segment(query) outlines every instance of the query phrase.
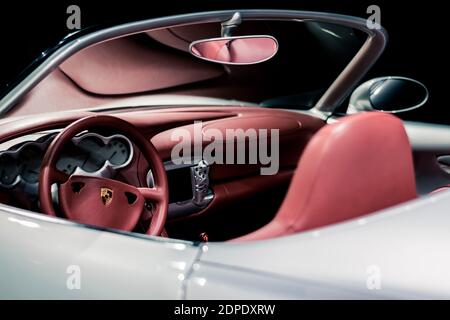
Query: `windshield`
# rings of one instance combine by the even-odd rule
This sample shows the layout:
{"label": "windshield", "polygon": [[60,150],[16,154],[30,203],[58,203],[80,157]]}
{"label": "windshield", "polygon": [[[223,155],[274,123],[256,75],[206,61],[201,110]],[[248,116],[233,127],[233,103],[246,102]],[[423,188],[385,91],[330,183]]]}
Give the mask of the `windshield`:
{"label": "windshield", "polygon": [[363,32],[351,28],[328,23],[289,21],[245,21],[233,32],[233,36],[248,35],[266,35],[274,37],[279,45],[278,52],[269,60],[253,65],[224,65],[200,59],[189,53],[189,46],[193,41],[220,36],[221,31],[219,23],[207,23],[160,29],[120,38],[101,43],[83,50],[71,57],[58,67],[30,92],[6,115],[25,115],[53,111],[116,107],[192,104],[237,104],[236,101],[276,108],[310,109],[355,55],[367,38]]}

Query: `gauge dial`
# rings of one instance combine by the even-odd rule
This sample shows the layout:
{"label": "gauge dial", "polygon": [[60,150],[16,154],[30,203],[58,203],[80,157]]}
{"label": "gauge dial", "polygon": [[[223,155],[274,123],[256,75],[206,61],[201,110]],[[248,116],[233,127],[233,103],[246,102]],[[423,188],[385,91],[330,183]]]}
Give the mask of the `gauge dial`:
{"label": "gauge dial", "polygon": [[71,144],[70,148],[66,148],[63,153],[60,159],[57,161],[56,168],[61,171],[69,175],[73,173],[77,167],[82,167],[86,162],[89,156],[89,154],[72,145]]}
{"label": "gauge dial", "polygon": [[125,140],[118,138],[114,138],[114,139],[110,141],[106,147],[106,153],[107,159],[111,164],[116,165],[123,165],[128,159],[130,155],[130,152],[128,144]]}
{"label": "gauge dial", "polygon": [[63,154],[57,163],[57,169],[69,174],[72,174],[75,170],[78,167],[87,172],[95,172],[101,169],[107,161],[114,166],[121,166],[127,163],[131,156],[131,145],[127,140],[118,136],[114,137],[105,145],[102,139],[96,136],[87,136],[80,139],[80,140],[77,144],[73,144],[64,150]]}
{"label": "gauge dial", "polygon": [[96,137],[91,136],[85,138],[81,140],[77,146],[78,149],[82,151],[80,152],[87,155],[84,160],[80,167],[87,172],[94,172],[100,169],[104,165],[105,159],[105,147],[103,141]]}
{"label": "gauge dial", "polygon": [[27,182],[31,183],[35,183],[39,181],[39,172],[41,163],[43,156],[43,152],[36,146],[25,147],[25,148],[21,150],[20,155],[18,160],[20,176]]}
{"label": "gauge dial", "polygon": [[[131,160],[132,154],[132,145],[126,138],[120,135],[116,135],[110,138],[105,138],[96,134],[92,134],[85,136],[81,136],[78,143],[70,143],[65,146],[61,158],[57,161],[56,168],[70,175],[74,173],[77,167],[87,172],[95,172],[104,167],[107,161],[114,167],[121,167],[127,164]],[[34,184],[39,182],[39,175],[41,163],[44,155],[45,149],[40,142],[28,142],[24,144],[0,153],[0,184],[6,187],[12,187],[19,178],[24,182],[30,184]],[[105,145],[104,141],[108,141]]]}

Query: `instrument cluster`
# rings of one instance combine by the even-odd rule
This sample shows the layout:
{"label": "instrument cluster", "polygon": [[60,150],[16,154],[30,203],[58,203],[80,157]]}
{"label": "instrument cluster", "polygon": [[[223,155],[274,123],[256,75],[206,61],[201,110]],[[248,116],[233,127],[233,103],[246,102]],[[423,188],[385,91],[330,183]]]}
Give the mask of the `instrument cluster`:
{"label": "instrument cluster", "polygon": [[[117,134],[106,137],[97,133],[86,132],[75,137],[72,140],[65,148],[61,156],[56,165],[57,169],[69,174],[77,174],[86,175],[103,176],[128,165],[131,161],[133,157],[133,146],[129,139],[123,135]],[[37,189],[38,182],[41,163],[48,146],[55,136],[55,134],[51,134],[43,137],[35,141],[27,141],[0,152],[0,186],[9,189],[19,186],[28,189]]]}

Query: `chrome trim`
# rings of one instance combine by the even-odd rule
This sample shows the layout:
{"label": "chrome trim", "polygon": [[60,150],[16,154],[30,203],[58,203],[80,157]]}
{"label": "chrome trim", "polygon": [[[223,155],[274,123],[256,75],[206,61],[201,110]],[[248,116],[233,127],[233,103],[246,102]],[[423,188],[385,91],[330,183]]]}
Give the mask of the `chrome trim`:
{"label": "chrome trim", "polygon": [[27,134],[7,140],[1,143],[0,144],[0,154],[2,151],[6,151],[11,148],[19,144],[27,142],[36,142],[37,140],[46,136],[49,136],[53,134],[56,134],[61,130],[58,129],[54,130],[49,130],[33,133]]}
{"label": "chrome trim", "polygon": [[211,201],[208,201],[207,196],[210,190],[209,185],[209,165],[206,160],[202,160],[195,166],[191,167],[191,179],[193,186],[193,198],[192,202],[199,207],[205,207]]}
{"label": "chrome trim", "polygon": [[[387,33],[383,28],[377,29],[369,29],[366,24],[366,19],[359,18],[337,14],[316,12],[285,10],[238,10],[243,20],[276,20],[299,21],[312,21],[334,23],[358,29],[368,34],[368,38],[359,51],[324,94],[314,108],[317,112],[326,113],[331,113],[345,98],[357,84],[375,62],[383,51],[387,40]],[[49,74],[72,55],[81,50],[97,43],[158,28],[204,23],[216,22],[221,23],[230,19],[238,11],[234,10],[227,10],[223,11],[217,11],[187,14],[146,20],[128,23],[104,29],[82,36],[63,45],[56,50],[24,79],[0,100],[0,114],[3,114],[9,110],[27,93]]]}
{"label": "chrome trim", "polygon": [[85,138],[94,137],[99,139],[106,145],[112,140],[116,138],[125,140],[127,142],[128,146],[130,152],[127,160],[123,164],[119,165],[114,165],[107,159],[101,168],[95,171],[91,172],[86,171],[80,167],[76,167],[76,168],[72,175],[80,175],[89,176],[102,177],[106,178],[114,176],[114,174],[117,170],[125,167],[130,164],[134,156],[134,152],[133,145],[129,139],[125,136],[121,134],[116,134],[106,137],[102,135],[92,132],[88,132],[72,138],[73,144],[77,145],[82,142]]}
{"label": "chrome trim", "polygon": [[[37,148],[44,153],[51,141],[51,135],[49,135],[46,140],[40,142],[34,141],[30,141],[24,142],[21,146],[16,149],[11,150],[11,149],[6,150],[0,152],[0,157],[4,155],[8,155],[14,159],[17,160],[24,149],[32,147],[36,147]],[[19,172],[11,184],[5,184],[0,181],[0,186],[7,189],[11,189],[17,187],[21,188],[30,194],[37,194],[38,186],[38,182],[32,183],[29,182],[24,179],[23,178]]]}
{"label": "chrome trim", "polygon": [[221,23],[221,37],[231,37],[233,32],[242,22],[242,18],[240,13],[239,12],[235,12],[232,17],[228,20]]}
{"label": "chrome trim", "polygon": [[152,188],[156,187],[155,186],[155,183],[153,174],[151,169],[147,172],[146,179],[147,187]]}
{"label": "chrome trim", "polygon": [[[82,133],[79,135],[72,138],[73,143],[77,145],[84,139],[87,137],[94,137],[102,141],[105,145],[114,138],[119,138],[124,140],[128,145],[130,152],[127,161],[120,165],[113,165],[107,159],[101,168],[93,172],[88,172],[77,166],[72,174],[77,175],[91,176],[108,178],[113,176],[116,171],[129,165],[134,156],[134,150],[133,145],[129,139],[125,136],[120,134],[116,134],[106,137],[96,133],[87,132],[89,133]],[[21,137],[20,137],[22,141],[17,144],[24,143],[18,148],[12,150],[8,149],[0,152],[0,156],[5,154],[10,155],[13,159],[17,159],[22,151],[22,150],[31,146],[36,147],[45,153],[45,152],[58,131],[55,130],[50,133],[48,131],[35,133]],[[16,177],[13,183],[7,185],[0,182],[0,187],[8,189],[16,188],[17,187],[23,190],[28,194],[35,195],[38,193],[38,182],[32,183],[28,182],[21,177],[20,172]],[[23,142],[24,137],[39,137],[35,140],[31,140]],[[46,139],[38,142],[37,140],[42,137],[46,137]],[[15,147],[14,145],[9,148]]]}

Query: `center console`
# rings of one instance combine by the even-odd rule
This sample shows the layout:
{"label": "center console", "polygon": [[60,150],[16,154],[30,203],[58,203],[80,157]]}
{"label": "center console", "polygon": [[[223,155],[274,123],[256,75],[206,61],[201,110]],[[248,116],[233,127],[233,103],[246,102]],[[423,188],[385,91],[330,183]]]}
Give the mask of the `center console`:
{"label": "center console", "polygon": [[[176,164],[171,161],[164,163],[168,180],[169,196],[168,219],[178,218],[190,215],[198,212],[205,208],[213,199],[214,195],[209,185],[209,164],[204,160],[198,160],[194,161],[188,161],[184,163]],[[153,185],[151,170],[147,177],[149,187]]]}

